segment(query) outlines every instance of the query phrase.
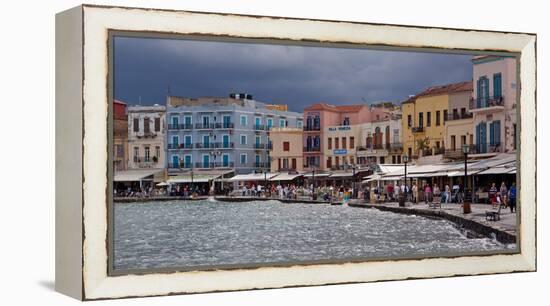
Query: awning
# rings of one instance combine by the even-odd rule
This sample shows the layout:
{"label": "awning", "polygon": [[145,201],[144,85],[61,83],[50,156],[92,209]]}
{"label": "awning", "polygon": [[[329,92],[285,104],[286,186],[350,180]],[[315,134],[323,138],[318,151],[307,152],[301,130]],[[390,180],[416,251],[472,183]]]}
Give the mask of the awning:
{"label": "awning", "polygon": [[193,175],[193,177],[190,176],[192,175],[186,175],[182,176],[178,176],[170,178],[167,182],[170,184],[183,183],[204,183],[217,178],[221,176],[219,175]]}
{"label": "awning", "polygon": [[[448,177],[455,177],[464,176],[464,171],[452,171],[447,174]],[[478,170],[474,170],[470,171],[468,170],[467,174],[470,175],[476,174],[480,171]]]}
{"label": "awning", "polygon": [[[331,175],[331,173],[315,173],[315,177],[318,178],[323,177],[327,177]],[[314,175],[312,173],[308,173],[303,175],[305,177],[310,178]]]}
{"label": "awning", "polygon": [[295,179],[295,178],[303,176],[302,174],[295,174],[281,173],[269,179],[271,181],[290,181]]}
{"label": "awning", "polygon": [[160,173],[164,171],[163,169],[151,169],[143,170],[138,170],[115,171],[114,182],[136,182],[146,180],[152,181],[154,179],[154,175]]}
{"label": "awning", "polygon": [[276,173],[266,173],[268,174],[260,173],[253,173],[251,174],[245,174],[237,175],[233,177],[228,179],[228,181],[232,182],[247,181],[263,181],[264,179],[269,180],[273,177],[277,175]]}
{"label": "awning", "polygon": [[[509,173],[512,169],[513,168],[499,167],[493,167],[495,168],[490,168],[477,173],[477,175],[488,175],[493,174],[491,175],[505,174],[509,174]],[[514,169],[515,171],[515,168]]]}
{"label": "awning", "polygon": [[335,172],[330,175],[330,178],[337,177],[344,178],[348,178],[353,177],[353,173],[351,172]]}

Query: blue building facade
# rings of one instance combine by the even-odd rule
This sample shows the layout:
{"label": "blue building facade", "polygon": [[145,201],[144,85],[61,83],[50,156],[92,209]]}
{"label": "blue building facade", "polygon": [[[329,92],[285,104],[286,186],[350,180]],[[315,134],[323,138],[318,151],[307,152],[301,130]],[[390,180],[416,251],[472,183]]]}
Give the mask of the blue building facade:
{"label": "blue building facade", "polygon": [[233,169],[237,175],[265,171],[270,169],[269,149],[271,144],[269,140],[269,131],[271,127],[290,127],[303,128],[302,113],[283,111],[274,106],[253,100],[250,95],[238,94],[233,94],[226,98],[209,97],[191,98],[167,96],[166,113],[167,130],[166,137],[166,157],[169,174],[174,175],[184,170],[195,169]]}

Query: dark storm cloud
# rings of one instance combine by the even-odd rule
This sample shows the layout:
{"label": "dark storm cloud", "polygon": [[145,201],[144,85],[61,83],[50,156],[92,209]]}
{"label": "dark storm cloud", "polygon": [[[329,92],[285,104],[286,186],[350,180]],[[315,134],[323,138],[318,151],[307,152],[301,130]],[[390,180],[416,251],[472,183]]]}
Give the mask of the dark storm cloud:
{"label": "dark storm cloud", "polygon": [[472,79],[471,55],[458,55],[412,52],[383,51],[359,49],[327,48],[295,46],[155,39],[115,38],[115,97],[130,104],[151,104],[155,103],[164,104],[169,86],[172,95],[191,97],[206,96],[226,96],[231,92],[246,92],[254,95],[255,99],[265,102],[288,104],[293,111],[302,111],[305,106],[318,102],[327,102],[333,104],[371,103],[381,101],[403,102],[410,94],[415,94],[430,86],[462,81]]}

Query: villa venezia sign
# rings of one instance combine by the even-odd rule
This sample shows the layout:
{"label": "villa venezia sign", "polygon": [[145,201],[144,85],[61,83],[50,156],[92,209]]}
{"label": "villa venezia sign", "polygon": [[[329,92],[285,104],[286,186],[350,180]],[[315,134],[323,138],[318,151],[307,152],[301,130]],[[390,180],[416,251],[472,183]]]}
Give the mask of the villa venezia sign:
{"label": "villa venezia sign", "polygon": [[349,126],[341,126],[337,127],[330,127],[329,126],[328,131],[332,132],[337,131],[344,131],[351,130],[351,127]]}

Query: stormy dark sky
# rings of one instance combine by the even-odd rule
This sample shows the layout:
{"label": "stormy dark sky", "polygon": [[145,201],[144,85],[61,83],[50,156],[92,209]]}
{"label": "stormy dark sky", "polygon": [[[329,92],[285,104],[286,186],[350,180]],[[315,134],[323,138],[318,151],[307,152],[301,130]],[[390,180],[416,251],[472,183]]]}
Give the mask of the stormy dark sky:
{"label": "stormy dark sky", "polygon": [[116,37],[115,41],[114,76],[115,88],[114,97],[131,105],[165,104],[168,86],[172,95],[188,97],[209,96],[226,96],[232,92],[245,92],[253,95],[256,100],[264,102],[288,104],[291,110],[301,112],[305,106],[319,102],[325,102],[338,105],[368,103],[383,101],[403,102],[410,94],[418,93],[429,86],[471,80],[472,72],[471,55],[459,55],[413,52],[407,52],[277,45],[159,39]]}

